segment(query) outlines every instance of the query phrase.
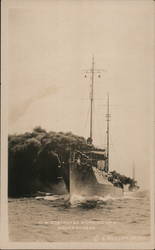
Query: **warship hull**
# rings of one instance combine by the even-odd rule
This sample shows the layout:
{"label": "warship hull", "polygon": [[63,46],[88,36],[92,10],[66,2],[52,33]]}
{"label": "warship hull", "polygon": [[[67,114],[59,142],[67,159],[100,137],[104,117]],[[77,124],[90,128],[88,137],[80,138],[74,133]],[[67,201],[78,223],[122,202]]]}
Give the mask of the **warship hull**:
{"label": "warship hull", "polygon": [[85,196],[97,196],[104,197],[108,196],[115,197],[119,197],[123,196],[123,189],[119,187],[115,186],[111,183],[109,182],[105,172],[104,172],[100,170],[95,167],[92,167],[88,169],[84,169],[79,168],[82,166],[76,166],[72,167],[70,173],[70,184],[69,191],[71,195],[74,194]]}

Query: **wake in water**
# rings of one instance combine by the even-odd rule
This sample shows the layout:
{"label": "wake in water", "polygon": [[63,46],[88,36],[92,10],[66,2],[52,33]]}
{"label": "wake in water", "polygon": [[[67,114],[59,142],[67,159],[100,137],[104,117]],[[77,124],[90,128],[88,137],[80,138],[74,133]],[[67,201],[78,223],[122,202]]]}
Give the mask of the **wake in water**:
{"label": "wake in water", "polygon": [[77,207],[90,209],[93,208],[102,208],[107,205],[109,205],[116,202],[118,203],[120,201],[133,199],[134,200],[143,199],[147,197],[148,197],[148,195],[147,191],[139,191],[135,192],[127,192],[121,197],[113,197],[110,195],[106,195],[105,197],[99,196],[94,195],[92,196],[73,194],[58,195],[54,195],[41,197],[36,197],[37,200],[43,200],[47,202],[53,206],[59,207],[71,208],[75,208]]}
{"label": "wake in water", "polygon": [[85,196],[74,194],[70,195],[56,195],[41,197],[36,197],[37,200],[43,200],[47,202],[52,205],[52,204],[55,206],[63,206],[67,208],[74,208],[78,207],[85,208],[93,208],[98,207],[102,205],[104,205],[114,200],[118,199],[120,198],[115,198],[108,195],[104,197],[96,196]]}
{"label": "wake in water", "polygon": [[92,208],[96,207],[109,203],[111,201],[118,199],[120,198],[112,197],[110,195],[104,196],[106,197],[97,196],[93,195],[95,196],[83,196],[74,194],[70,197],[70,201],[71,207],[75,207]]}

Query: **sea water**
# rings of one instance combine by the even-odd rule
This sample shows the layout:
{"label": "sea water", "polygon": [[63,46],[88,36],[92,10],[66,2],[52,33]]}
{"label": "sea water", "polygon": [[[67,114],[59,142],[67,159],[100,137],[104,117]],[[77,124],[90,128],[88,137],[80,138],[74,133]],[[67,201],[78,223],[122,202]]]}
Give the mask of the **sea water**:
{"label": "sea water", "polygon": [[123,197],[119,198],[114,198],[109,195],[105,197],[95,196],[86,196],[72,195],[68,201],[68,195],[56,195],[43,197],[31,198],[9,199],[9,205],[8,209],[9,213],[9,237],[11,241],[42,242],[100,242],[133,241],[137,242],[148,241],[150,237],[150,205],[149,192],[145,191],[139,191],[137,192],[125,193]]}

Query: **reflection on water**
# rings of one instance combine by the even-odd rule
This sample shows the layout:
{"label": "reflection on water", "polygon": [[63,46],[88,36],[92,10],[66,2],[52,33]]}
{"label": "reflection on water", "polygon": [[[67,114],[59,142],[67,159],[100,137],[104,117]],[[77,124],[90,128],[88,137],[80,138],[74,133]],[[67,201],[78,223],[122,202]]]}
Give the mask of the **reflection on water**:
{"label": "reflection on water", "polygon": [[148,192],[142,191],[132,193],[126,193],[122,198],[113,198],[109,196],[104,197],[94,196],[86,196],[72,195],[69,200],[69,195],[57,195],[33,198],[13,199],[9,199],[9,219],[10,239],[17,241],[29,241],[33,242],[40,241],[54,242],[55,241],[61,242],[70,241],[75,242],[99,241],[97,242],[106,241],[144,241],[149,240],[150,232],[150,204]]}

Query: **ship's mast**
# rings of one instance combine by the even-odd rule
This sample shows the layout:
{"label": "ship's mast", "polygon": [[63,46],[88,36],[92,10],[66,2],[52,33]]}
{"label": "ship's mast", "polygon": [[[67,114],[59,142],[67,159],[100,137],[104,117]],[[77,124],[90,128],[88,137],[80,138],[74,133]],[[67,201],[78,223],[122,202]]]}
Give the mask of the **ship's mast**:
{"label": "ship's mast", "polygon": [[93,109],[94,93],[94,57],[92,57],[92,61],[91,76],[91,85],[90,100],[90,142],[92,145],[93,139]]}
{"label": "ship's mast", "polygon": [[91,69],[85,71],[85,79],[87,76],[87,74],[90,74],[91,81],[90,88],[90,132],[88,140],[87,138],[87,143],[92,144],[93,142],[93,110],[94,94],[94,85],[95,75],[97,75],[99,79],[101,76],[101,71],[105,71],[102,69],[95,69],[94,55],[92,58],[92,64]]}
{"label": "ship's mast", "polygon": [[106,158],[107,156],[106,165],[106,172],[109,172],[109,124],[110,120],[109,105],[109,94],[107,94],[107,115],[106,113],[107,128],[106,132],[107,138],[107,153]]}

